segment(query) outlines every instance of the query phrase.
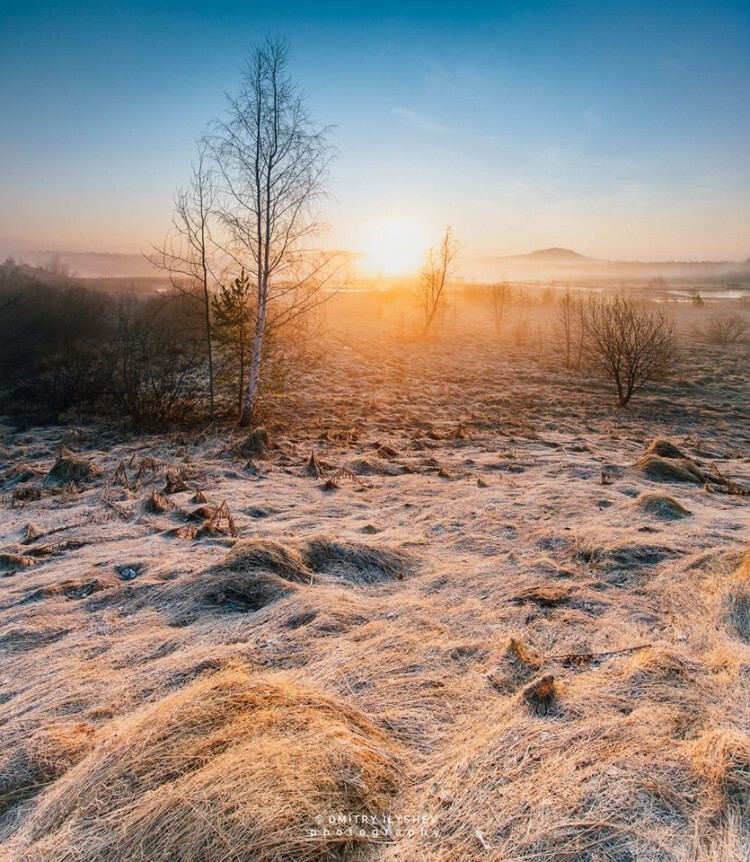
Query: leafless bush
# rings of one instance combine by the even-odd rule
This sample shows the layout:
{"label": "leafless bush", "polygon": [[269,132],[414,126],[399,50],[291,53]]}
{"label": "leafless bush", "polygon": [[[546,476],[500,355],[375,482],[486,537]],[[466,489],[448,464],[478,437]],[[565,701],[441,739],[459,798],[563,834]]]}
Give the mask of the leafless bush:
{"label": "leafless bush", "polygon": [[213,270],[215,265],[218,249],[212,235],[215,195],[214,178],[207,158],[205,141],[198,144],[197,163],[193,165],[188,185],[176,193],[172,229],[161,247],[155,249],[149,258],[156,267],[169,274],[171,283],[176,290],[189,296],[200,305],[206,343],[205,354],[207,361],[209,408],[210,416],[214,417],[215,401],[213,346],[214,336],[212,324],[211,302],[216,280]]}
{"label": "leafless bush", "polygon": [[580,368],[583,360],[585,337],[585,303],[582,296],[572,293],[568,288],[561,298],[555,310],[555,333],[563,349],[565,369]]}
{"label": "leafless bush", "polygon": [[664,374],[673,363],[676,344],[674,326],[661,309],[653,308],[623,295],[610,298],[592,298],[585,306],[586,345],[589,358],[616,386],[619,407],[625,407],[635,393],[651,380]]}
{"label": "leafless bush", "polygon": [[511,303],[513,299],[513,287],[503,279],[502,281],[491,285],[489,293],[489,300],[494,324],[496,332],[500,332],[507,308]]}
{"label": "leafless bush", "polygon": [[195,303],[183,295],[142,299],[104,295],[69,281],[46,283],[9,261],[0,267],[0,309],[7,309],[0,317],[0,406],[8,412],[32,417],[38,421],[56,421],[69,410],[90,411],[132,421],[136,425],[159,424],[186,417],[206,391],[204,341]]}
{"label": "leafless bush", "polygon": [[38,281],[7,261],[0,273],[0,307],[4,312],[0,317],[0,401],[7,412],[33,414],[36,418],[56,420],[68,408],[93,405],[106,389],[108,375],[102,347],[107,342],[107,297],[78,286],[51,286]]}
{"label": "leafless bush", "polygon": [[178,294],[167,303],[161,298],[154,298],[144,302],[128,298],[121,299],[117,311],[117,330],[111,352],[114,400],[120,410],[138,427],[161,425],[186,419],[197,407],[205,393],[206,385],[205,375],[201,373],[204,366],[203,348],[205,344],[198,319],[184,305],[190,301]]}
{"label": "leafless bush", "polygon": [[[255,286],[243,275],[217,294],[211,308],[213,329],[211,342],[206,338],[204,309],[187,290],[181,288],[168,295],[145,297],[101,295],[70,280],[45,283],[30,270],[8,261],[0,266],[0,389],[0,410],[40,421],[57,421],[71,411],[111,416],[115,420],[126,420],[138,427],[163,425],[208,413],[213,406],[207,356],[209,344],[218,353],[217,394],[223,396],[225,416],[232,413],[229,401],[242,414],[253,329]],[[318,321],[317,307],[290,292],[283,303],[279,297],[267,316],[260,390],[274,394],[294,383],[296,377],[316,359],[312,342]]]}
{"label": "leafless bush", "polygon": [[710,315],[700,331],[701,336],[709,343],[719,345],[726,345],[743,341],[750,331],[750,318],[743,312],[727,310],[718,310]]}
{"label": "leafless bush", "polygon": [[511,337],[513,344],[517,347],[522,347],[527,345],[531,336],[531,312],[532,298],[528,290],[522,287],[513,292],[512,300],[515,307],[515,312],[511,329]]}

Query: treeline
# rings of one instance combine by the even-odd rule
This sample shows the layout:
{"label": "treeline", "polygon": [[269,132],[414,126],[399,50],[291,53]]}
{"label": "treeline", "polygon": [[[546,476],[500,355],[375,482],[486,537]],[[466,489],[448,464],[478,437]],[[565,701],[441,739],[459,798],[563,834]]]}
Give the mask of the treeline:
{"label": "treeline", "polygon": [[[125,420],[137,428],[162,427],[179,422],[204,420],[208,415],[207,358],[202,304],[188,292],[180,291],[147,297],[96,292],[70,279],[60,279],[56,285],[46,284],[9,260],[0,265],[0,411],[40,422],[59,421],[71,413]],[[252,314],[248,311],[246,278],[239,290],[244,293],[242,309],[235,301],[239,289],[234,283],[219,291],[212,312],[217,340],[216,361],[217,417],[237,419],[239,381],[244,379],[248,359],[246,345],[250,343]],[[297,326],[294,339],[285,339],[282,329],[267,343],[262,386],[267,390],[281,388],[307,348],[306,330]]]}

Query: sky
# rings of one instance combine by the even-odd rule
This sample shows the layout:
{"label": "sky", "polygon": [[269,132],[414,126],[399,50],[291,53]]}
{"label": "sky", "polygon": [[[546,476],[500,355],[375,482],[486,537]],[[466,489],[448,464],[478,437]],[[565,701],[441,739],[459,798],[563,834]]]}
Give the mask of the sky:
{"label": "sky", "polygon": [[291,42],[290,72],[303,89],[315,120],[335,126],[332,138],[339,154],[332,171],[325,244],[374,256],[386,246],[397,268],[409,264],[451,224],[466,256],[509,255],[557,245],[607,260],[742,259],[750,257],[750,1],[548,2],[321,2],[117,2],[110,0],[47,2],[0,0],[0,160],[0,243],[21,248],[137,252],[159,242],[169,227],[174,190],[186,181],[197,138],[239,84],[239,68],[248,49],[267,35],[285,35]]}

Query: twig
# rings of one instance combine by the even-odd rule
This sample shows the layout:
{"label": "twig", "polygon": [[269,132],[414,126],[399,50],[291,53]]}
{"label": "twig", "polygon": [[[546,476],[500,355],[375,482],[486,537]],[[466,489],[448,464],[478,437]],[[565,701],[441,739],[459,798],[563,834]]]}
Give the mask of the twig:
{"label": "twig", "polygon": [[706,476],[706,489],[710,490],[707,483],[712,482],[718,485],[726,493],[738,496],[746,496],[750,495],[750,490],[731,480],[723,475],[715,461],[713,461],[709,472]]}
{"label": "twig", "polygon": [[595,660],[638,651],[652,647],[652,644],[648,643],[611,651],[607,651],[596,653],[580,653],[554,654],[546,656],[547,659],[558,659],[564,662],[579,664],[587,663]]}
{"label": "twig", "polygon": [[101,502],[113,509],[121,517],[126,520],[129,520],[131,514],[126,512],[122,509],[115,503],[102,497]]}
{"label": "twig", "polygon": [[199,432],[192,440],[191,445],[196,446],[201,438],[205,438],[207,434],[214,425],[216,420],[212,420],[205,429]]}

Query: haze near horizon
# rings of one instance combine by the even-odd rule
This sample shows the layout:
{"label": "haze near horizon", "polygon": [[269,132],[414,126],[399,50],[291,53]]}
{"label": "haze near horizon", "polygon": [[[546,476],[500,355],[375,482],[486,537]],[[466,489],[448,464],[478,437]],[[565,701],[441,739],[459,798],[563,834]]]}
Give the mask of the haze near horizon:
{"label": "haze near horizon", "polygon": [[746,110],[750,84],[750,17],[744,2],[634,4],[624,8],[612,3],[471,3],[454,10],[414,3],[350,7],[344,4],[224,4],[219,11],[194,3],[130,3],[10,4],[1,38],[3,124],[0,151],[7,166],[0,239],[4,247],[136,253],[161,240],[170,223],[174,189],[186,181],[197,138],[238,84],[238,68],[249,45],[268,33],[282,33],[291,40],[291,74],[303,86],[316,121],[336,126],[333,140],[339,152],[324,216],[330,227],[321,242],[357,253],[364,273],[396,275],[417,269],[424,251],[450,223],[467,257],[514,255],[555,246],[605,260],[673,260],[744,259],[750,255],[750,116]]}

